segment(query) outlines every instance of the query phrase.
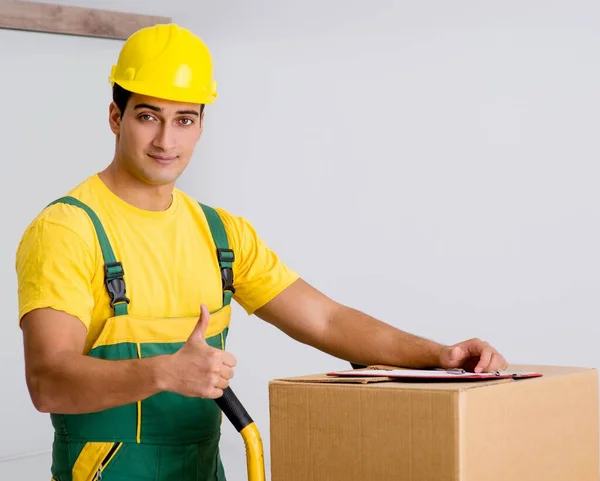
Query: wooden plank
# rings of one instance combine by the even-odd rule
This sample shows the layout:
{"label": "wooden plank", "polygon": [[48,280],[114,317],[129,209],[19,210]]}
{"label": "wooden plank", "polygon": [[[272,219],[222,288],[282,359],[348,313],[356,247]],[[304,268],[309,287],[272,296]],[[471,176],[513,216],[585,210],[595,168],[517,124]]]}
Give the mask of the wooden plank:
{"label": "wooden plank", "polygon": [[0,0],[0,28],[72,35],[107,38],[112,39],[126,39],[138,29],[160,23],[171,23],[171,18],[165,17],[79,7],[19,0]]}

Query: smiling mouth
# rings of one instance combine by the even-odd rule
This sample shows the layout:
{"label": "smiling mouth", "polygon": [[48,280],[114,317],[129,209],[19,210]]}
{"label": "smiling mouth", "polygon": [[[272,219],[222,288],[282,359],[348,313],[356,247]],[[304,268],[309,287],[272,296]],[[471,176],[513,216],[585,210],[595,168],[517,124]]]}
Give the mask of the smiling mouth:
{"label": "smiling mouth", "polygon": [[169,156],[157,154],[149,154],[147,155],[160,163],[170,163],[177,159],[177,156]]}

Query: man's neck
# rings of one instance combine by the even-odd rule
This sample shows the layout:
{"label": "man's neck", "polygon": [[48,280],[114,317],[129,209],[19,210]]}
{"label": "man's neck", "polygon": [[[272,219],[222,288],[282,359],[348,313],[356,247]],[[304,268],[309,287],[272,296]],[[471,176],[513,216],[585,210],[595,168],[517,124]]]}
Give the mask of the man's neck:
{"label": "man's neck", "polygon": [[112,162],[108,167],[99,173],[100,180],[116,195],[129,204],[140,209],[151,211],[163,211],[168,209],[172,202],[173,185],[152,186],[145,183],[119,168]]}

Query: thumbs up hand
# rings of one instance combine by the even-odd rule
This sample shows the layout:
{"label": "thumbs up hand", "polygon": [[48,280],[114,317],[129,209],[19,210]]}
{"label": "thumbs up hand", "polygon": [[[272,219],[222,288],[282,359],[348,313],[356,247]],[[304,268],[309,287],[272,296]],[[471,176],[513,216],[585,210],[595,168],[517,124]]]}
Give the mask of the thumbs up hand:
{"label": "thumbs up hand", "polygon": [[201,308],[201,313],[197,324],[182,348],[171,356],[169,369],[170,375],[169,390],[190,397],[195,397],[215,399],[221,397],[225,388],[229,386],[229,381],[234,375],[233,369],[237,362],[232,354],[209,346],[205,339],[205,333],[210,320],[210,316],[207,306],[203,304]]}
{"label": "thumbs up hand", "polygon": [[210,321],[210,314],[206,305],[202,304],[201,307],[201,311],[199,319],[188,339],[188,343],[192,342],[194,343],[203,344],[207,345],[205,338],[205,333]]}

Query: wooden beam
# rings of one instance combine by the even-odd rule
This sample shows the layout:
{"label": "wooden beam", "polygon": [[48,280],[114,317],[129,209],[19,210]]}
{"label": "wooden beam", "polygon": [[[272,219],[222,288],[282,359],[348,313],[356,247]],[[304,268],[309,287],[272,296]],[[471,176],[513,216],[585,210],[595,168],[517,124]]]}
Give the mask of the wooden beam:
{"label": "wooden beam", "polygon": [[97,37],[112,39],[126,39],[138,29],[160,23],[169,23],[173,20],[168,17],[155,16],[70,6],[18,0],[0,0],[0,28],[82,36]]}

